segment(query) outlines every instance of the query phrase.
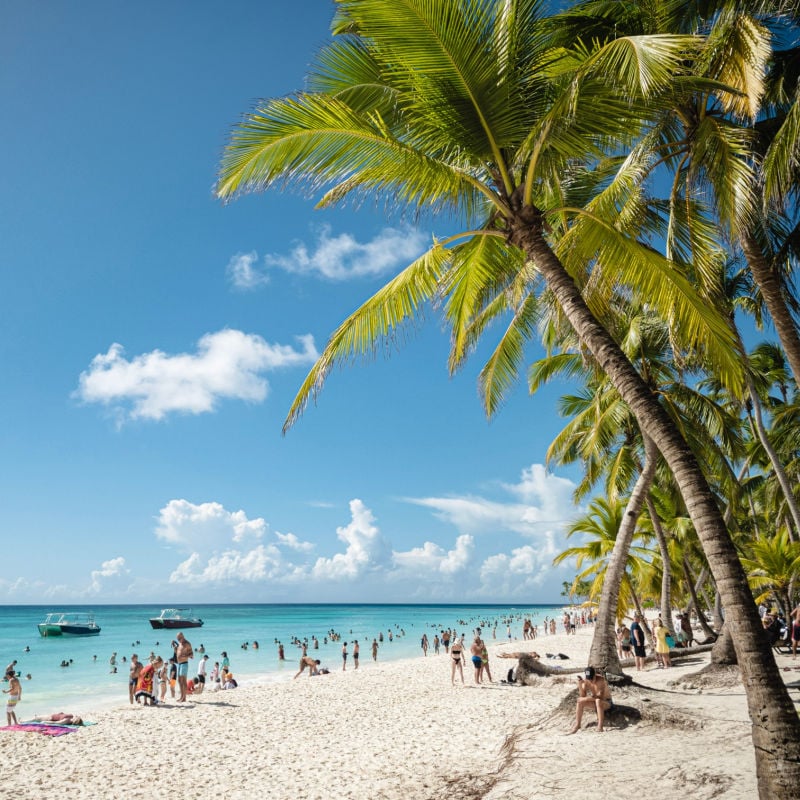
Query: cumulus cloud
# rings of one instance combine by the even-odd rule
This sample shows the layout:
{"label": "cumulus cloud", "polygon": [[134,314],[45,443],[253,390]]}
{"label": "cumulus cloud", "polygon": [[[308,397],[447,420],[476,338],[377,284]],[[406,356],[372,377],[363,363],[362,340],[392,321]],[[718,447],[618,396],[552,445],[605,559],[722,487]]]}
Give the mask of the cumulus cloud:
{"label": "cumulus cloud", "polygon": [[91,580],[89,588],[89,593],[96,593],[107,587],[108,579],[123,578],[127,577],[128,571],[125,567],[126,562],[124,557],[121,556],[102,562],[100,569],[91,571]]}
{"label": "cumulus cloud", "polygon": [[[332,236],[330,227],[324,226],[320,230],[317,240],[312,248],[299,241],[287,255],[271,253],[264,257],[265,268],[278,268],[290,273],[305,275],[315,275],[334,281],[343,281],[360,277],[381,275],[405,266],[419,256],[426,246],[426,235],[411,229],[386,228],[369,241],[360,243],[349,232]],[[261,273],[253,272],[251,262],[245,270],[239,269],[251,279],[261,277]]]}
{"label": "cumulus cloud", "polygon": [[189,583],[200,584],[241,582],[250,583],[267,580],[278,576],[284,571],[280,555],[274,546],[259,545],[253,549],[243,552],[235,550],[227,550],[218,555],[214,555],[204,562],[199,553],[194,553],[173,571],[169,579],[170,583]]}
{"label": "cumulus cloud", "polygon": [[554,529],[563,527],[573,512],[572,493],[575,485],[570,481],[550,474],[539,464],[523,470],[519,484],[501,484],[502,490],[513,497],[517,502],[504,502],[473,495],[444,497],[407,498],[408,502],[432,509],[437,517],[452,524],[461,532],[474,535],[504,531],[511,531],[527,537],[541,536]]}
{"label": "cumulus cloud", "polygon": [[427,541],[420,547],[403,552],[394,552],[393,557],[394,563],[399,567],[413,574],[430,573],[438,573],[444,576],[451,576],[464,570],[469,564],[474,546],[473,536],[461,535],[457,539],[454,549],[447,551],[435,543]]}
{"label": "cumulus cloud", "polygon": [[283,534],[276,532],[275,535],[279,545],[301,552],[309,552],[314,549],[313,543],[299,540],[298,537],[291,533]]}
{"label": "cumulus cloud", "polygon": [[226,270],[229,279],[236,289],[245,290],[254,289],[269,282],[269,277],[265,270],[257,268],[258,256],[256,250],[246,253],[238,253],[231,257]]}
{"label": "cumulus cloud", "polygon": [[369,572],[384,568],[391,563],[391,551],[376,525],[374,516],[361,500],[355,499],[350,502],[351,521],[349,525],[337,528],[337,536],[346,546],[345,552],[336,554],[330,558],[318,558],[312,570],[312,577],[324,580],[351,580]]}
{"label": "cumulus cloud", "polygon": [[552,534],[546,534],[536,547],[528,545],[513,549],[510,553],[499,553],[486,558],[480,569],[481,595],[496,597],[522,598],[530,595],[533,590],[540,588],[547,578],[552,578],[553,574],[552,560],[558,551],[555,545]]}
{"label": "cumulus cloud", "polygon": [[180,549],[198,552],[206,552],[225,547],[231,543],[242,543],[248,540],[260,540],[268,530],[268,525],[263,518],[249,519],[243,510],[231,512],[225,509],[220,503],[210,502],[195,504],[183,499],[172,499],[160,510],[155,534],[158,538]]}
{"label": "cumulus cloud", "polygon": [[299,350],[287,345],[270,344],[259,336],[227,329],[203,336],[199,341],[196,353],[171,355],[157,350],[126,360],[121,344],[113,343],[107,353],[95,356],[88,370],[81,373],[76,397],[87,403],[99,403],[113,408],[121,418],[160,420],[172,412],[198,414],[213,411],[222,399],[238,399],[253,403],[262,402],[268,394],[268,383],[263,374],[281,368],[311,364],[319,357],[311,335],[298,337]]}

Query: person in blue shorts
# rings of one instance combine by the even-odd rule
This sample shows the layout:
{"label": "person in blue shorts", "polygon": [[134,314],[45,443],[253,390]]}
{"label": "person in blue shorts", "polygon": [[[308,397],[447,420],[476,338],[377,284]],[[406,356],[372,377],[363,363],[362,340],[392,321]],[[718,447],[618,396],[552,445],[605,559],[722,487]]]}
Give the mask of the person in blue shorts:
{"label": "person in blue shorts", "polygon": [[184,702],[187,700],[189,659],[193,658],[194,652],[191,644],[181,632],[176,637],[178,646],[175,650],[175,655],[177,662],[177,678],[179,689],[179,695],[178,702]]}

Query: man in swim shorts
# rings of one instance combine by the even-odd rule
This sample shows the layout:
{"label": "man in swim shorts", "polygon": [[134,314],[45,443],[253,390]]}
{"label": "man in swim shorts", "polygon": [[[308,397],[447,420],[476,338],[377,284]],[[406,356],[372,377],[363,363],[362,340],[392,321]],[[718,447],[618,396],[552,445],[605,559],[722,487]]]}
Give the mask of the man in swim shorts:
{"label": "man in swim shorts", "polygon": [[185,637],[181,631],[176,637],[178,645],[175,650],[175,654],[177,662],[177,678],[179,689],[179,695],[178,702],[185,702],[187,698],[188,684],[188,677],[189,659],[193,658],[194,652],[191,644]]}
{"label": "man in swim shorts", "polygon": [[594,667],[589,666],[585,669],[583,677],[578,676],[579,686],[579,695],[576,705],[576,720],[574,726],[568,733],[573,734],[580,730],[583,711],[588,708],[595,708],[598,717],[597,732],[602,732],[605,712],[613,707],[610,688],[606,680],[598,674]]}

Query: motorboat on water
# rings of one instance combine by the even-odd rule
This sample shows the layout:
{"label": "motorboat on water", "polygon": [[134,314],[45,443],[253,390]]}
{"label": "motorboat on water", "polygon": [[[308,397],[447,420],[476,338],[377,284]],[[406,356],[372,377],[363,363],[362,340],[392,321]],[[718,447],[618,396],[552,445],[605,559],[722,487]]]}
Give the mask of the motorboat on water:
{"label": "motorboat on water", "polygon": [[60,636],[64,635],[87,636],[100,634],[101,628],[96,624],[93,613],[70,612],[51,612],[46,615],[45,620],[37,625],[39,632],[42,637]]}
{"label": "motorboat on water", "polygon": [[167,608],[162,610],[160,616],[149,619],[152,629],[169,629],[196,628],[200,627],[204,624],[202,619],[193,615],[192,609],[184,608]]}

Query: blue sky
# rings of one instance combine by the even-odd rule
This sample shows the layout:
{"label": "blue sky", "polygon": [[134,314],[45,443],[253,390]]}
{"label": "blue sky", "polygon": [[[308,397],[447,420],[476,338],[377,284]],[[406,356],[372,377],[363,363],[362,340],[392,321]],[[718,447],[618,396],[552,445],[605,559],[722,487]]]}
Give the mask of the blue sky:
{"label": "blue sky", "polygon": [[216,170],[230,127],[259,99],[301,90],[308,65],[327,39],[333,4],[326,0],[134,3],[1,2],[0,69],[2,188],[0,196],[0,357],[4,378],[0,402],[0,498],[4,547],[0,570],[0,603],[203,602],[555,602],[572,569],[551,565],[563,542],[563,523],[575,513],[571,501],[574,473],[543,470],[545,448],[564,422],[555,411],[559,385],[531,399],[520,385],[496,419],[487,422],[478,400],[476,378],[485,349],[452,379],[446,369],[448,343],[434,312],[384,356],[333,372],[320,398],[284,438],[281,423],[314,357],[338,323],[418,253],[438,230],[429,223],[415,230],[373,208],[315,211],[313,199],[286,191],[249,196],[224,206],[212,197]]}

